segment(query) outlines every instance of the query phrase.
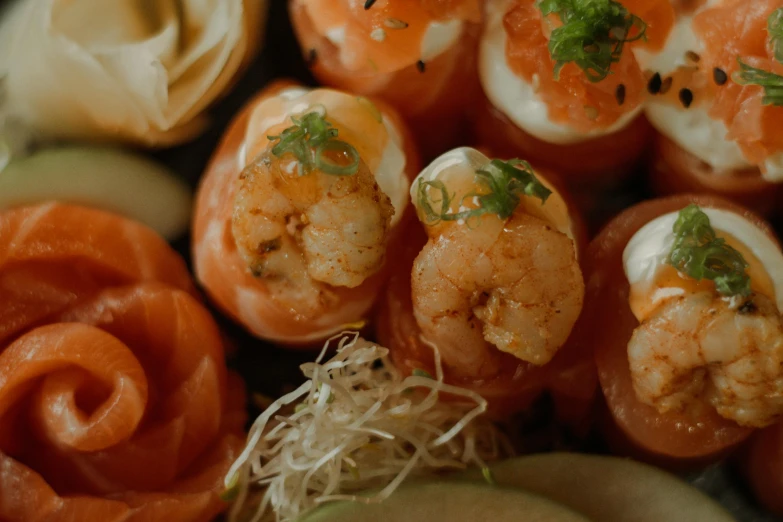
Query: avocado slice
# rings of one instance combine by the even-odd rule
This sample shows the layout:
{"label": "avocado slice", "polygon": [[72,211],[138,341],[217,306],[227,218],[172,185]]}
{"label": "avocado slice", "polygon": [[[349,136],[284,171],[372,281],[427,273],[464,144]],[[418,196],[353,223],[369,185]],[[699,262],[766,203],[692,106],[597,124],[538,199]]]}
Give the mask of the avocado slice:
{"label": "avocado slice", "polygon": [[336,502],[323,505],[299,518],[297,522],[436,522],[440,521],[457,522],[478,522],[482,521],[501,522],[589,522],[588,518],[542,497],[518,490],[490,486],[485,484],[455,481],[451,482],[411,483],[403,485],[387,499],[380,503],[368,504],[357,502]]}
{"label": "avocado slice", "polygon": [[[596,521],[611,522],[736,522],[734,518],[716,502],[695,488],[675,476],[650,466],[622,458],[566,453],[554,453],[515,458],[497,463],[491,467],[493,477],[498,486],[518,488],[543,496],[575,510]],[[478,481],[483,479],[480,470],[472,470],[460,477]]]}
{"label": "avocado slice", "polygon": [[103,209],[144,223],[169,240],[177,239],[186,232],[190,221],[191,195],[189,187],[166,167],[143,156],[118,149],[81,146],[64,146],[37,151],[31,156],[11,161],[4,169],[0,168],[0,210],[17,206],[29,205],[51,200]]}

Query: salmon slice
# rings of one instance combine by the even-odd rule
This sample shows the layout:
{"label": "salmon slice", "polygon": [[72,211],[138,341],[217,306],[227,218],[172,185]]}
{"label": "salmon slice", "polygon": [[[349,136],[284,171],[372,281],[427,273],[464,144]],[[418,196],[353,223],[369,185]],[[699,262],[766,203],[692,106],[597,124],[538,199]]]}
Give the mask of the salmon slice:
{"label": "salmon slice", "polygon": [[[783,76],[783,64],[776,61],[769,40],[767,21],[771,13],[783,5],[782,0],[726,0],[713,7],[704,9],[693,18],[693,30],[703,42],[705,50],[702,55],[705,70],[710,74],[716,68],[722,69],[730,77],[739,70],[738,58],[748,65]],[[749,163],[759,165],[764,172],[764,161],[770,156],[783,150],[783,134],[780,130],[783,119],[783,106],[762,105],[765,90],[759,85],[742,85],[730,80],[725,85],[715,88],[709,112],[711,116],[724,122],[728,129],[727,138],[738,143]]]}
{"label": "salmon slice", "polygon": [[221,333],[197,296],[183,261],[163,240],[146,227],[107,213],[68,205],[48,204],[0,213],[0,521],[139,521],[166,520],[209,521],[226,507],[219,497],[223,477],[243,445],[244,391],[240,380],[226,371]]}
{"label": "salmon slice", "polygon": [[[506,54],[508,65],[515,74],[537,87],[536,92],[547,105],[549,118],[553,121],[566,124],[582,132],[588,132],[609,127],[623,116],[639,107],[644,100],[646,81],[644,74],[631,51],[634,46],[645,46],[655,49],[662,47],[674,21],[674,10],[667,0],[625,0],[621,2],[631,13],[643,19],[647,25],[647,39],[626,43],[618,63],[611,64],[611,74],[602,80],[594,83],[587,79],[585,72],[574,63],[567,63],[560,71],[557,80],[554,75],[555,63],[550,54],[548,31],[560,24],[560,19],[553,14],[545,20],[535,0],[512,0],[504,18],[504,26],[508,36]],[[624,94],[618,97],[618,90]]]}

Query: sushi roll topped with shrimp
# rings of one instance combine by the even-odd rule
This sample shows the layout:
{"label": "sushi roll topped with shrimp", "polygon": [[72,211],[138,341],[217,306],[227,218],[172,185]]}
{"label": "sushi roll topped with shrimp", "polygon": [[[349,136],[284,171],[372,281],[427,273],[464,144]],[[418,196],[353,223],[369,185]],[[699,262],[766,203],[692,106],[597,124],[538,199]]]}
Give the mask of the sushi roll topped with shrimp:
{"label": "sushi roll topped with shrimp", "polygon": [[[423,170],[410,190],[420,223],[412,232],[405,253],[400,256],[379,313],[379,338],[389,347],[394,362],[407,373],[419,368],[432,369],[434,355],[441,358],[448,382],[475,390],[490,400],[495,411],[524,410],[543,390],[551,387],[570,388],[573,396],[588,400],[594,380],[591,361],[581,367],[564,348],[582,309],[584,287],[579,260],[581,225],[554,184],[525,161],[492,159],[471,148],[458,148],[439,157]],[[584,377],[568,383],[560,381],[561,372]]]}
{"label": "sushi roll topped with shrimp", "polygon": [[588,288],[586,307],[602,387],[615,421],[634,443],[653,453],[678,458],[702,458],[721,453],[744,440],[753,429],[771,425],[783,416],[783,253],[769,226],[754,214],[727,201],[710,196],[681,195],[642,203],[617,216],[591,244],[587,256]]}
{"label": "sushi roll topped with shrimp", "polygon": [[316,77],[325,84],[353,92],[379,97],[394,106],[410,121],[424,150],[436,154],[456,140],[465,111],[465,107],[479,91],[475,68],[475,50],[482,17],[481,0],[289,0],[291,18],[305,58]]}
{"label": "sushi roll topped with shrimp", "polygon": [[487,21],[481,43],[480,60],[480,78],[488,103],[481,116],[478,132],[482,143],[504,154],[524,154],[533,161],[554,167],[573,185],[591,184],[597,179],[610,179],[636,159],[645,145],[648,130],[639,118],[645,98],[646,75],[633,53],[636,48],[661,49],[674,18],[673,9],[667,0],[542,0],[491,0],[486,3]]}
{"label": "sushi roll topped with shrimp", "polygon": [[783,182],[783,0],[706,0],[679,10],[676,25],[664,48],[658,52],[637,52],[638,58],[652,74],[649,83],[651,97],[646,110],[649,119],[660,133],[657,145],[657,185],[662,192],[685,190],[707,190],[727,196],[766,212],[775,206],[774,196]]}
{"label": "sushi roll topped with shrimp", "polygon": [[260,337],[294,343],[318,340],[363,317],[383,280],[387,246],[394,241],[408,206],[407,192],[419,160],[404,126],[392,109],[353,95],[327,89],[309,89],[278,83],[267,89],[240,114],[216,154],[199,191],[194,222],[194,257],[196,274],[208,293],[227,313]]}

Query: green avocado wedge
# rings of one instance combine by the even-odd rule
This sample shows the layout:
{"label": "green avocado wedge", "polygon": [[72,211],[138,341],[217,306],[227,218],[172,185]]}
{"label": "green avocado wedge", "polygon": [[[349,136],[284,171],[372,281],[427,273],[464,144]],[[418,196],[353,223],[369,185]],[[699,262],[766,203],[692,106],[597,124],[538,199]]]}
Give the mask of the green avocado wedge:
{"label": "green avocado wedge", "polygon": [[551,501],[523,491],[467,482],[442,482],[418,483],[414,482],[401,487],[382,503],[368,504],[356,502],[336,502],[326,504],[299,518],[297,522],[442,522],[589,522],[589,519]]}
{"label": "green avocado wedge", "polygon": [[41,150],[21,159],[12,160],[4,169],[0,169],[0,210],[19,206],[30,205],[52,200],[106,210],[138,221],[150,227],[168,240],[177,239],[187,231],[190,218],[192,196],[189,187],[165,167],[145,157],[117,149],[80,146],[67,146]]}
{"label": "green avocado wedge", "polygon": [[[551,453],[517,458],[499,462],[491,467],[492,476],[499,487],[521,489],[547,498],[581,513],[592,520],[607,522],[736,522],[734,518],[715,501],[675,476],[650,466],[622,458],[563,453]],[[476,481],[483,480],[481,470],[472,470],[458,477]]]}

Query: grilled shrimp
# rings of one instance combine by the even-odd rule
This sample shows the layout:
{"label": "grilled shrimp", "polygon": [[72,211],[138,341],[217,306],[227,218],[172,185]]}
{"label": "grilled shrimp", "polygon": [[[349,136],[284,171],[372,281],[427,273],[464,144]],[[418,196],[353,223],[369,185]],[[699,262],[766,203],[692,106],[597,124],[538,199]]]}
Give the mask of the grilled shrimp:
{"label": "grilled shrimp", "polygon": [[[415,261],[412,274],[413,313],[425,339],[437,347],[447,365],[455,371],[473,375],[489,375],[498,370],[492,366],[498,358],[486,356],[486,352],[497,349],[537,365],[546,364],[566,340],[581,310],[584,293],[584,286],[565,204],[556,194],[544,203],[534,197],[521,194],[516,204],[498,199],[513,193],[515,185],[511,178],[524,172],[538,183],[531,170],[523,171],[509,163],[492,161],[473,149],[457,149],[440,157],[420,175],[412,190],[420,218],[425,224],[429,240]],[[476,171],[491,173],[492,181],[487,184]],[[442,207],[437,219],[433,219],[433,205]],[[496,208],[501,213],[489,212],[490,208]]]}
{"label": "grilled shrimp", "polygon": [[783,413],[783,322],[774,302],[760,294],[736,307],[729,299],[716,297],[712,292],[700,292],[673,298],[662,306],[636,329],[628,345],[629,360],[633,385],[639,399],[663,412],[686,409],[700,399],[712,405],[720,415],[745,426],[761,427],[771,424]]}
{"label": "grilled shrimp", "polygon": [[[266,149],[240,174],[240,185],[235,201],[232,228],[238,251],[255,277],[263,279],[273,294],[296,303],[305,310],[322,306],[330,294],[321,284],[355,288],[383,266],[387,238],[394,210],[391,200],[380,187],[375,177],[354,148],[343,141],[328,141],[340,145],[327,147],[322,156],[333,155],[326,166],[353,161],[353,172],[327,173],[316,164],[310,172],[302,172],[302,161],[293,154],[275,155],[275,141],[270,141]],[[316,107],[313,118],[332,126],[327,116],[319,116],[324,107]],[[306,123],[308,116],[303,114],[301,121]]]}

